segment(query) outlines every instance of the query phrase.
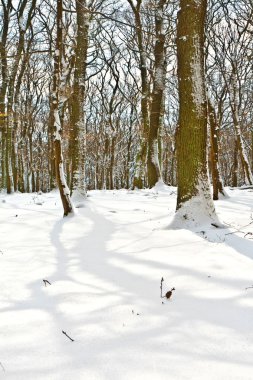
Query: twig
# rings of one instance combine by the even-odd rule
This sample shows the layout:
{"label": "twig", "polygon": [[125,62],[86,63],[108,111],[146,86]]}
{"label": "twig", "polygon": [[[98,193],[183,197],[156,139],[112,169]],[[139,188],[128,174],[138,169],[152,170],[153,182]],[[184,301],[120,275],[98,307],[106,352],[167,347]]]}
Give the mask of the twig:
{"label": "twig", "polygon": [[245,239],[247,236],[247,235],[251,235],[252,237],[253,233],[251,232],[247,232],[244,236]]}
{"label": "twig", "polygon": [[3,256],[3,251],[1,250],[0,251],[0,252]]}
{"label": "twig", "polygon": [[62,333],[68,337],[72,342],[74,342],[74,338],[73,340],[66,332],[62,330]]}
{"label": "twig", "polygon": [[225,236],[231,235],[237,233],[244,233],[244,232],[239,230],[235,230],[235,231],[228,233],[225,234]]}
{"label": "twig", "polygon": [[252,288],[253,288],[253,284],[252,286],[248,287],[245,288],[245,290]]}
{"label": "twig", "polygon": [[252,185],[250,186],[251,185],[243,187],[239,187],[236,189],[242,190],[253,189],[253,186]]}
{"label": "twig", "polygon": [[[247,224],[240,227],[240,229],[238,229],[225,222],[223,223],[226,224],[229,228],[233,228],[236,230],[232,232],[230,232],[225,234],[225,236],[237,233],[244,233],[244,232],[240,230],[244,228],[245,228],[253,224],[253,219],[251,222]],[[250,218],[252,219],[252,214]]]}
{"label": "twig", "polygon": [[216,228],[221,228],[221,226],[220,226],[216,223],[212,223],[210,224]]}
{"label": "twig", "polygon": [[47,284],[51,285],[51,283],[47,280],[43,279],[43,281],[45,285],[46,288]]}
{"label": "twig", "polygon": [[161,281],[160,287],[161,291],[161,298],[163,298],[162,293],[162,288],[163,282],[164,280],[162,276]]}

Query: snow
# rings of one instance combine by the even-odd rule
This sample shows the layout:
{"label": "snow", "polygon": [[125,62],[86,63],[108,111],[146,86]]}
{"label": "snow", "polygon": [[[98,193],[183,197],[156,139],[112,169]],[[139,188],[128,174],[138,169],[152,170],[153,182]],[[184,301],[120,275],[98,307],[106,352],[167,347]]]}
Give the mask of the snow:
{"label": "snow", "polygon": [[193,87],[193,91],[192,95],[196,110],[199,115],[203,115],[203,105],[205,102],[205,92],[203,80],[203,71],[201,59],[201,48],[200,37],[196,34],[194,38],[195,50],[193,60],[191,64],[192,79]]}
{"label": "snow", "polygon": [[163,90],[165,86],[164,85],[165,74],[164,73],[163,63],[162,61],[160,66],[156,68],[155,75],[155,82],[157,90]]}
{"label": "snow", "polygon": [[55,137],[54,135],[55,140],[60,140],[61,142],[60,130],[61,132],[61,125],[59,113],[57,109],[55,109],[54,112],[54,123],[55,133],[54,131]]}
{"label": "snow", "polygon": [[[78,209],[73,217],[62,218],[62,207],[58,193],[0,195],[0,221],[1,225],[0,258],[0,378],[18,380],[60,380],[65,379],[88,380],[164,380],[195,380],[252,379],[253,331],[253,288],[245,289],[253,285],[253,218],[252,189],[227,189],[229,196],[215,203],[219,220],[229,228],[201,227],[197,230],[185,229],[171,230],[169,226],[173,218],[176,201],[176,189],[165,185],[160,181],[153,190],[90,191],[88,195],[85,208]],[[164,277],[163,294],[172,287],[176,288],[170,300],[160,299],[160,280]],[[70,340],[62,331],[66,332],[74,341]],[[43,279],[51,282],[45,286]]]}
{"label": "snow", "polygon": [[158,155],[158,139],[154,139],[152,145],[153,148],[152,153],[152,158],[151,156],[152,162],[156,168],[157,172],[158,170],[160,175],[160,165]]}
{"label": "snow", "polygon": [[26,21],[25,21],[23,16],[20,16],[18,20],[20,30],[24,32],[26,31]]}

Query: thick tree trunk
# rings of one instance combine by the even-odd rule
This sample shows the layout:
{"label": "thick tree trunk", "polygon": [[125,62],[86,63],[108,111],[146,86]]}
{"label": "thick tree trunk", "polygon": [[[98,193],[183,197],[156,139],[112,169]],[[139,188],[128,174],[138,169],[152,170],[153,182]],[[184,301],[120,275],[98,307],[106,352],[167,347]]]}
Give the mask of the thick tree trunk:
{"label": "thick tree trunk", "polygon": [[177,41],[178,72],[179,90],[179,123],[176,136],[177,170],[178,186],[177,207],[179,218],[199,222],[203,217],[214,220],[215,219],[214,206],[211,198],[210,185],[208,178],[207,167],[207,109],[205,88],[204,65],[204,30],[206,10],[207,3],[206,0],[195,1],[189,0],[180,0],[180,10],[178,14]]}

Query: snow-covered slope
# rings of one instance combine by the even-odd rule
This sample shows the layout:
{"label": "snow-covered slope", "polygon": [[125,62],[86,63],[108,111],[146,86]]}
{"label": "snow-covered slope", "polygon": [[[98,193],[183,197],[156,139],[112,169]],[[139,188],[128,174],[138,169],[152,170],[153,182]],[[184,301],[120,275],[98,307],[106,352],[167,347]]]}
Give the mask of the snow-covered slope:
{"label": "snow-covered slope", "polygon": [[[59,196],[55,193],[39,195],[33,194],[0,195],[0,220],[1,228],[0,251],[0,379],[27,380],[164,380],[235,380],[252,380],[253,334],[253,288],[245,289],[253,285],[253,248],[252,189],[228,191],[230,197],[216,203],[219,218],[229,229],[203,228],[194,231],[168,228],[174,215],[176,197],[175,188],[160,186],[150,191],[91,191],[87,200],[86,207],[78,209],[75,216],[63,219]],[[176,288],[170,300],[160,299],[160,280],[164,277],[163,294],[172,287]]]}

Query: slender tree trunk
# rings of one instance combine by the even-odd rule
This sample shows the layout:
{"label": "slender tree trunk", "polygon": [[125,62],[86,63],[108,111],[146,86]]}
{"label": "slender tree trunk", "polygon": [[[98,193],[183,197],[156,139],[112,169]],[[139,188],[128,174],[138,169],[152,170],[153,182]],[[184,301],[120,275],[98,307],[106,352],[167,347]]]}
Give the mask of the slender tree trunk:
{"label": "slender tree trunk", "polygon": [[61,127],[61,123],[59,113],[59,94],[60,80],[62,57],[62,52],[63,48],[62,41],[62,0],[57,0],[57,27],[56,48],[54,60],[54,67],[53,90],[53,95],[52,99],[53,103],[54,119],[54,142],[55,164],[55,170],[57,182],[59,189],[63,207],[64,211],[64,216],[66,216],[73,211],[73,209],[70,198],[70,191],[67,185],[65,177],[63,159],[62,150]]}
{"label": "slender tree trunk", "polygon": [[9,27],[9,22],[12,6],[11,2],[6,2],[8,4],[2,3],[3,16],[1,30],[0,52],[1,56],[1,72],[0,95],[0,124],[2,144],[1,170],[2,172],[2,186],[7,187],[6,162],[7,138],[7,118],[6,101],[5,103],[6,98],[8,79],[7,49],[6,45],[7,43],[7,39]]}
{"label": "slender tree trunk", "polygon": [[134,109],[132,105],[131,108],[130,120],[129,131],[129,137],[127,143],[127,152],[126,169],[126,185],[129,190],[130,187],[130,171],[131,153],[132,136],[133,118],[133,111]]}
{"label": "slender tree trunk", "polygon": [[240,155],[241,161],[244,177],[246,184],[252,185],[253,183],[253,178],[248,159],[245,149],[239,120],[239,102],[238,85],[236,79],[236,74],[237,70],[236,65],[237,64],[233,63],[232,80],[232,89],[230,93],[230,104],[232,112],[232,116],[234,125],[235,132],[237,139],[237,144]]}
{"label": "slender tree trunk", "polygon": [[211,149],[211,167],[213,187],[213,200],[218,200],[219,198],[219,194],[225,195],[225,193],[219,170],[218,145],[218,140],[219,128],[215,112],[215,110],[209,98],[208,100],[208,111],[210,126]]}
{"label": "slender tree trunk", "polygon": [[253,130],[251,130],[251,170],[253,173]]}
{"label": "slender tree trunk", "polygon": [[50,100],[50,109],[49,113],[48,130],[48,147],[49,157],[48,162],[49,182],[49,189],[51,190],[55,188],[56,186],[55,180],[56,176],[55,171],[55,163],[54,142],[54,118],[53,99],[51,95]]}
{"label": "slender tree trunk", "polygon": [[12,111],[10,107],[8,107],[8,114],[6,128],[6,140],[5,161],[6,181],[7,194],[12,194],[14,191],[13,173],[12,166],[12,143],[13,131],[12,126],[13,128],[13,122]]}
{"label": "slender tree trunk", "polygon": [[17,127],[16,125],[14,129],[14,133],[13,140],[14,140],[13,145],[13,155],[12,159],[13,163],[13,173],[14,189],[15,193],[18,189],[19,170],[18,157],[18,148],[17,131]]}
{"label": "slender tree trunk", "polygon": [[149,134],[148,139],[148,157],[147,162],[148,180],[148,184],[151,189],[161,178],[161,171],[159,159],[159,130],[161,129],[163,114],[163,103],[165,83],[166,66],[165,55],[165,34],[163,20],[164,14],[163,14],[165,3],[166,5],[167,0],[159,0],[155,15],[155,22],[156,38],[154,54],[155,55],[154,76],[154,85],[152,95],[150,118]]}
{"label": "slender tree trunk", "polygon": [[232,176],[232,187],[237,187],[238,185],[238,149],[239,143],[238,145],[238,140],[239,139],[235,138],[234,143],[234,152],[233,159]]}
{"label": "slender tree trunk", "polygon": [[133,187],[142,189],[145,185],[146,170],[147,160],[147,145],[149,130],[149,110],[148,101],[149,91],[148,80],[147,61],[147,57],[146,52],[144,47],[143,36],[142,24],[141,19],[141,6],[142,0],[136,0],[136,7],[132,0],[127,0],[131,7],[134,15],[135,21],[136,35],[138,48],[139,52],[141,80],[141,107],[142,123],[140,131],[141,136],[139,149],[136,157],[134,178],[133,181]]}
{"label": "slender tree trunk", "polygon": [[75,58],[74,84],[71,102],[71,124],[73,137],[72,146],[72,184],[71,188],[72,192],[72,198],[75,200],[79,200],[86,196],[85,171],[86,141],[85,114],[84,110],[85,108],[85,83],[87,59],[88,42],[88,38],[90,18],[89,14],[84,10],[87,6],[86,0],[76,0],[77,24],[76,51]]}

